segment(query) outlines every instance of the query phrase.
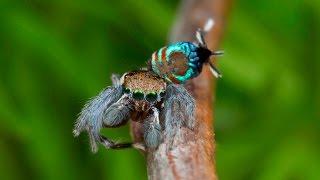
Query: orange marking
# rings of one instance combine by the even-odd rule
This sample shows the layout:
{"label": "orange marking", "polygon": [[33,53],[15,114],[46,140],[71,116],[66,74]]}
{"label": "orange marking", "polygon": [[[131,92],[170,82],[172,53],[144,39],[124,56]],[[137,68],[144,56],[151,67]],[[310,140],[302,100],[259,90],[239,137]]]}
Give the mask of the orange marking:
{"label": "orange marking", "polygon": [[152,60],[155,60],[156,56],[156,55],[155,51],[152,55]]}
{"label": "orange marking", "polygon": [[175,78],[172,74],[168,74],[168,78],[174,83],[178,84],[181,82],[179,80]]}
{"label": "orange marking", "polygon": [[157,56],[158,52],[157,50],[155,53],[154,51],[154,59],[156,63],[158,59],[158,54]]}
{"label": "orange marking", "polygon": [[188,68],[188,60],[186,56],[183,53],[179,52],[174,52],[172,53],[171,53],[169,58],[170,60],[170,71],[175,74],[183,76],[187,72]]}
{"label": "orange marking", "polygon": [[162,50],[161,54],[161,58],[163,65],[166,61],[166,55],[167,47],[164,47]]}

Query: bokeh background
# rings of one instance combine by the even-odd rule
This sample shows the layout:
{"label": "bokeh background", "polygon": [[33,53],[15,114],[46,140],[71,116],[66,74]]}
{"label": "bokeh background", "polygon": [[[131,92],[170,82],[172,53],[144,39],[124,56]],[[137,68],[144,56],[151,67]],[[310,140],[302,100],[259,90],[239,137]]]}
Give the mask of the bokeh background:
{"label": "bokeh background", "polygon": [[[111,83],[109,77],[113,72],[120,73],[141,67],[154,50],[166,44],[167,35],[172,25],[179,2],[175,0],[156,1],[138,0],[124,0],[113,2],[102,0],[49,0],[1,0],[0,5],[0,179],[146,179],[146,170],[143,156],[135,150],[109,151],[102,149],[94,156],[89,150],[88,138],[84,134],[75,140],[71,133],[76,116],[87,99],[95,95],[103,88]],[[273,0],[263,1],[240,0],[234,1],[221,49],[225,49],[226,55],[219,59],[219,67],[225,76],[218,82],[215,106],[215,123],[217,146],[217,169],[220,179],[256,179],[260,180],[279,179],[320,179],[320,82],[320,1],[316,0]],[[128,126],[117,129],[103,130],[110,137],[123,141],[130,140]]]}

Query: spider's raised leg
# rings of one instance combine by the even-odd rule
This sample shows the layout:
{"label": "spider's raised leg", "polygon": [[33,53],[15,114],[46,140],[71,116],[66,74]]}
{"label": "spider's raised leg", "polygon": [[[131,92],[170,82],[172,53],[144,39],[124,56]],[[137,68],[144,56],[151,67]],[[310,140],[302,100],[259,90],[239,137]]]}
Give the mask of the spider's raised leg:
{"label": "spider's raised leg", "polygon": [[[117,127],[122,125],[126,123],[129,119],[132,109],[127,95],[123,95],[117,102],[113,104],[106,110],[105,110],[103,118],[103,126],[106,127]],[[117,149],[127,148],[132,146],[132,143],[118,143],[111,140],[104,136],[100,135],[98,139],[100,143],[106,147],[106,148]]]}
{"label": "spider's raised leg", "polygon": [[159,121],[159,112],[157,108],[153,107],[152,108],[152,113],[144,122],[144,140],[147,147],[153,148],[157,147],[160,143],[161,139],[161,127]]}
{"label": "spider's raised leg", "polygon": [[207,45],[205,41],[204,36],[205,32],[201,29],[199,28],[196,32],[196,38],[199,44],[199,46],[206,48],[207,46]]}
{"label": "spider's raised leg", "polygon": [[128,95],[124,94],[116,103],[112,104],[108,109],[107,108],[103,114],[103,125],[106,127],[116,127],[120,126],[124,124],[129,120],[131,112],[132,112],[132,106],[130,102],[129,103],[129,99]]}
{"label": "spider's raised leg", "polygon": [[195,103],[194,99],[187,91],[182,85],[174,84],[170,84],[167,88],[165,97],[164,98],[164,107],[162,111],[162,117],[165,121],[165,129],[167,134],[171,136],[172,135],[174,135],[176,130],[183,126],[185,126],[191,129],[195,126],[195,119],[194,115],[195,107]]}
{"label": "spider's raised leg", "polygon": [[210,18],[206,21],[206,22],[202,30],[200,27],[196,32],[196,38],[200,46],[203,47],[207,48],[207,45],[205,41],[204,36],[207,32],[209,32],[214,25],[214,20]]}
{"label": "spider's raised leg", "polygon": [[113,104],[119,100],[123,93],[123,89],[119,82],[119,79],[114,76],[113,81],[114,79],[115,85],[110,87],[109,87],[105,89],[97,96],[86,103],[79,116],[75,125],[73,132],[75,136],[78,136],[81,132],[85,130],[88,132],[90,140],[91,146],[92,151],[94,152],[98,151],[97,142],[100,142],[100,138],[99,134],[100,130],[103,126],[104,112]]}

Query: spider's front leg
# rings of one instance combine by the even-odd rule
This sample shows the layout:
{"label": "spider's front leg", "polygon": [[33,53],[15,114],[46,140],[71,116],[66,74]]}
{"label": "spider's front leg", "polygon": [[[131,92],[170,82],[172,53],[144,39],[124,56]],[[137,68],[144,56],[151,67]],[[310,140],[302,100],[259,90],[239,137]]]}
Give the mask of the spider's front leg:
{"label": "spider's front leg", "polygon": [[[118,127],[122,125],[126,124],[130,117],[130,115],[132,111],[132,106],[127,95],[123,95],[117,102],[113,104],[104,112],[103,125],[105,127]],[[132,143],[117,143],[111,140],[104,136],[100,135],[99,136],[99,142],[107,148],[116,149],[127,148],[132,146]]]}
{"label": "spider's front leg", "polygon": [[151,148],[155,148],[160,144],[161,138],[161,126],[159,122],[159,111],[156,107],[152,107],[151,109],[152,113],[149,116],[144,122],[144,139],[146,146]]}
{"label": "spider's front leg", "polygon": [[117,148],[130,147],[131,143],[118,144],[99,134],[102,127],[115,127],[124,124],[128,121],[128,116],[130,109],[126,104],[126,99],[123,94],[123,89],[118,75],[112,75],[113,86],[107,88],[102,91],[99,95],[87,102],[87,103],[82,110],[78,118],[73,131],[74,135],[77,136],[83,131],[87,131],[89,136],[91,148],[92,152],[97,152],[98,148],[97,143],[102,143],[105,147],[110,148]]}

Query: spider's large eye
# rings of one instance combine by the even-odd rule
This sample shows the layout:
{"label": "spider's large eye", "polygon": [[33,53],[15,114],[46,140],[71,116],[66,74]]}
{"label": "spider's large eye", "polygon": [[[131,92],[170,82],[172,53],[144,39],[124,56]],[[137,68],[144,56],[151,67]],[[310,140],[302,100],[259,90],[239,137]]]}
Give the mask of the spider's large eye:
{"label": "spider's large eye", "polygon": [[165,96],[165,92],[160,92],[160,97],[164,97]]}
{"label": "spider's large eye", "polygon": [[157,94],[155,93],[150,93],[146,95],[146,99],[148,102],[152,102],[157,100]]}
{"label": "spider's large eye", "polygon": [[128,88],[124,88],[124,93],[129,94],[130,93],[130,89]]}
{"label": "spider's large eye", "polygon": [[143,100],[144,98],[144,94],[141,92],[133,92],[132,97],[137,100]]}

